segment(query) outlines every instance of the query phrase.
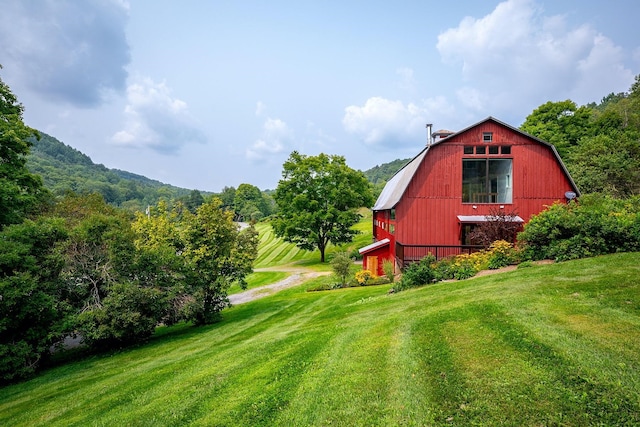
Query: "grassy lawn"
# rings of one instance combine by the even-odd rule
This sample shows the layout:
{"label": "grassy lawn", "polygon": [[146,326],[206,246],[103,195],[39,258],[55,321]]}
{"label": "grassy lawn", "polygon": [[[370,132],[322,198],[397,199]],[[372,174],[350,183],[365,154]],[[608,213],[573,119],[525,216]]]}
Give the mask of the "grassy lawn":
{"label": "grassy lawn", "polygon": [[95,356],[47,370],[33,380],[0,389],[0,425],[23,426],[113,425],[274,426],[504,425],[515,426],[565,425],[640,425],[640,258],[637,252],[521,269],[508,273],[434,285],[395,294],[387,294],[388,286],[353,288],[322,292],[304,292],[310,283],[225,311],[222,323],[199,329],[184,325],[163,329],[145,346],[101,356]]}
{"label": "grassy lawn", "polygon": [[[254,264],[254,268],[260,268],[291,264],[322,270],[330,270],[328,262],[323,265],[319,263],[320,257],[319,250],[311,251],[300,250],[295,244],[287,243],[276,237],[269,222],[262,222],[255,225],[260,237],[258,256]],[[357,235],[352,243],[339,246],[329,245],[325,254],[327,261],[331,260],[331,255],[338,251],[344,251],[351,252],[367,245],[372,242],[371,218],[373,213],[368,209],[361,209],[360,213],[362,216],[361,220],[353,228],[361,232],[361,234]]]}

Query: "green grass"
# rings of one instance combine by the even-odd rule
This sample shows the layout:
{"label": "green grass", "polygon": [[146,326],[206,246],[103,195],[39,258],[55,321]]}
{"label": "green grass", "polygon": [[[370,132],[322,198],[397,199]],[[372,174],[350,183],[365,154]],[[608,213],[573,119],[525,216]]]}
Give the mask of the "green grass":
{"label": "green grass", "polygon": [[[262,222],[255,225],[260,238],[258,256],[254,264],[254,268],[260,268],[291,264],[320,269],[327,269],[328,267],[323,268],[320,264],[320,254],[318,250],[310,251],[301,250],[296,245],[285,242],[281,239],[277,238],[269,222]],[[362,218],[353,228],[361,232],[361,234],[357,235],[352,243],[336,246],[330,244],[325,254],[328,262],[332,253],[339,251],[345,251],[350,252],[370,244],[372,240],[371,219],[372,215],[370,209],[361,209],[360,212]]]}
{"label": "green grass", "polygon": [[520,269],[507,273],[439,284],[388,295],[389,286],[354,288],[323,292],[304,292],[311,283],[224,311],[224,322],[200,329],[183,325],[162,329],[149,344],[133,349],[89,358],[47,370],[33,380],[0,389],[0,425],[23,426],[113,425],[274,426],[504,425],[513,426],[564,425],[640,425],[640,253],[616,255]]}

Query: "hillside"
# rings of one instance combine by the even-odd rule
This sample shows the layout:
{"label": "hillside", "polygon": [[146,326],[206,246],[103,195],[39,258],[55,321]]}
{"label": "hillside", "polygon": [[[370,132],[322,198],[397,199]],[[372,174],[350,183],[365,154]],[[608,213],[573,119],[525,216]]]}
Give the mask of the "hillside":
{"label": "hillside", "polygon": [[383,185],[400,169],[412,159],[397,159],[390,162],[375,166],[365,171],[364,170],[364,174],[371,183],[377,186],[379,185]]}
{"label": "hillside", "polygon": [[310,283],[224,311],[222,323],[202,328],[183,326],[161,329],[148,345],[92,357],[47,370],[33,380],[0,389],[0,424],[17,426],[100,425],[225,425],[277,426],[500,425],[640,425],[640,306],[638,298],[638,252],[519,269],[506,273],[434,285],[395,294],[387,294],[388,285],[319,292],[304,292]]}
{"label": "hillside", "polygon": [[109,204],[134,210],[143,210],[149,205],[154,205],[162,198],[173,199],[188,197],[192,190],[180,188],[128,172],[107,168],[101,164],[96,164],[86,155],[51,136],[41,132],[41,139],[32,138],[33,145],[27,162],[27,166],[31,172],[42,176],[45,186],[55,194],[60,195],[70,191],[81,193],[89,193],[96,192],[102,195]]}
{"label": "hillside", "polygon": [[[58,196],[70,191],[81,193],[98,192],[110,204],[132,210],[143,210],[149,205],[155,205],[161,198],[170,199],[187,198],[193,190],[176,187],[129,172],[116,169],[110,169],[101,164],[95,164],[90,157],[49,135],[40,131],[41,139],[31,138],[33,145],[27,163],[29,170],[41,176],[46,187]],[[398,160],[376,166],[364,172],[367,179],[375,185],[381,186],[410,159]],[[203,196],[212,193],[202,192]]]}

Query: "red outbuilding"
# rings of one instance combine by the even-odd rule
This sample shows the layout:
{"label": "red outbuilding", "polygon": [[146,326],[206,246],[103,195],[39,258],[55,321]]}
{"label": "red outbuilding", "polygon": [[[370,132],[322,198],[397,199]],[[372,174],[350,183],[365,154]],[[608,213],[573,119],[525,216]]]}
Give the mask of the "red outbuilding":
{"label": "red outbuilding", "polygon": [[363,257],[363,268],[382,276],[383,261],[390,260],[401,267],[408,262],[419,260],[430,252],[440,258],[474,250],[469,234],[479,224],[491,219],[491,215],[503,210],[506,214],[517,212],[512,221],[525,223],[534,215],[556,202],[565,202],[579,195],[579,191],[560,158],[554,146],[492,117],[488,118],[458,132],[440,131],[428,134],[426,147],[389,180],[373,207],[373,229],[374,243],[359,250]]}

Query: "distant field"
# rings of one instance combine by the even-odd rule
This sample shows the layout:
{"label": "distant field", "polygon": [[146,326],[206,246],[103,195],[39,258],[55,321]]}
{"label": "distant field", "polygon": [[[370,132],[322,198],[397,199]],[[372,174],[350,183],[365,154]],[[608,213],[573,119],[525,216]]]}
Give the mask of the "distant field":
{"label": "distant field", "polygon": [[183,325],[161,329],[147,345],[81,360],[47,370],[34,380],[0,389],[0,425],[15,426],[157,426],[398,426],[447,426],[454,425],[525,426],[559,425],[570,426],[640,426],[640,257],[638,252],[518,269],[513,272],[439,284],[388,295],[389,286],[354,288],[321,292],[304,292],[310,283],[224,311],[222,323],[200,328]]}

